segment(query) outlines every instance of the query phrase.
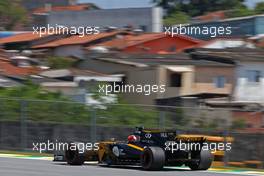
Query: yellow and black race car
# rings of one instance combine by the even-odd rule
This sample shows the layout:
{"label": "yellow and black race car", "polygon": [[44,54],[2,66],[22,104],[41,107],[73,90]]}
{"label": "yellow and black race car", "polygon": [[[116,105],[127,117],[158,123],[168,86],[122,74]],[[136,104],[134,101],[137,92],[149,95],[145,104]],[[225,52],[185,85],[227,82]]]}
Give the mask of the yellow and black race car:
{"label": "yellow and black race car", "polygon": [[114,141],[116,140],[101,142],[98,145],[98,149],[81,152],[77,148],[73,150],[69,148],[65,152],[64,156],[55,155],[54,161],[61,160],[57,158],[63,157],[68,164],[73,165],[82,165],[86,161],[97,161],[101,165],[137,165],[142,166],[143,169],[148,170],[161,170],[165,166],[183,166],[181,165],[189,166],[193,170],[207,170],[213,161],[213,156],[210,151],[202,147],[206,141],[206,138],[201,136],[193,136],[177,135],[176,132],[172,131],[148,130],[143,128],[137,128],[133,134],[128,136],[127,141]]}

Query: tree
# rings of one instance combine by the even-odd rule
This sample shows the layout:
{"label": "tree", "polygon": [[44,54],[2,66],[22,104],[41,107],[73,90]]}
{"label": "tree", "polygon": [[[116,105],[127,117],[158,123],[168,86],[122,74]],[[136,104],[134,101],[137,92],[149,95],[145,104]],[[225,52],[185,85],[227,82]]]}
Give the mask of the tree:
{"label": "tree", "polygon": [[263,14],[264,12],[264,2],[259,2],[261,3],[257,3],[255,8],[255,12],[258,14]]}
{"label": "tree", "polygon": [[70,68],[74,66],[77,61],[76,60],[76,59],[68,57],[50,56],[52,57],[48,57],[47,62],[48,62],[48,66],[51,68],[56,69],[61,69]]}
{"label": "tree", "polygon": [[157,5],[162,6],[164,9],[168,10],[169,15],[174,12],[177,11],[185,12],[188,15],[193,17],[194,16],[202,15],[208,13],[206,12],[211,12],[219,10],[225,10],[236,9],[236,8],[244,6],[243,4],[244,0],[195,0],[153,0],[153,2]]}
{"label": "tree", "polygon": [[251,10],[246,7],[242,7],[232,10],[232,12],[227,15],[229,18],[239,17],[246,16],[254,15],[255,13],[255,11],[253,10]]}
{"label": "tree", "polygon": [[167,25],[182,24],[188,23],[188,22],[190,18],[186,13],[180,12],[176,12],[178,13],[173,13],[165,18],[164,20],[164,24]]}
{"label": "tree", "polygon": [[26,22],[26,10],[22,7],[20,5],[20,1],[18,0],[11,0],[13,1],[7,0],[1,0],[0,3],[0,19],[1,25],[4,29],[5,30],[12,30],[16,24],[17,24],[20,22]]}

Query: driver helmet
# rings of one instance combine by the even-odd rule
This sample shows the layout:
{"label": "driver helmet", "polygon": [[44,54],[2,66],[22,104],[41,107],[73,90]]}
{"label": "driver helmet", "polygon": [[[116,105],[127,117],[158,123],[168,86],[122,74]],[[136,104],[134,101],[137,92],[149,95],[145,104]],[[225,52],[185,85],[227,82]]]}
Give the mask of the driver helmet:
{"label": "driver helmet", "polygon": [[135,142],[139,139],[134,135],[129,135],[128,137],[128,141],[131,142]]}

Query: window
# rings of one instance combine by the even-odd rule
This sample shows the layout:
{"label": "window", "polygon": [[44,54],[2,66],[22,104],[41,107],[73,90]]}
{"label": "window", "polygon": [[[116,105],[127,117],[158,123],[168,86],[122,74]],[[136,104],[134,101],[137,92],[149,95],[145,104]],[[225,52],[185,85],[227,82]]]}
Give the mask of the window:
{"label": "window", "polygon": [[261,72],[256,70],[248,70],[247,73],[247,78],[249,82],[260,82],[261,74]]}
{"label": "window", "polygon": [[172,75],[171,73],[170,80],[170,86],[173,87],[181,87],[182,85],[182,75],[179,73],[173,73]]}
{"label": "window", "polygon": [[214,83],[216,88],[224,88],[225,86],[226,79],[225,76],[217,76],[216,78],[215,76]]}

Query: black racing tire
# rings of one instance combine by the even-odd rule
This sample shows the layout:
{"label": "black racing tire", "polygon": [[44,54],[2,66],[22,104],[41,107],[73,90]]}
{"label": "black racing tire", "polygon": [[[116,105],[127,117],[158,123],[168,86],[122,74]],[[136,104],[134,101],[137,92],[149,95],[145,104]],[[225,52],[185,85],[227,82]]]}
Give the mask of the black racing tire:
{"label": "black racing tire", "polygon": [[70,165],[83,165],[85,161],[85,157],[84,153],[80,152],[78,148],[76,146],[76,150],[71,150],[71,146],[73,145],[77,145],[78,147],[78,143],[69,143],[68,146],[69,146],[67,150],[65,152],[65,158],[66,162]]}
{"label": "black racing tire", "polygon": [[198,157],[197,156],[198,161],[193,162],[189,163],[189,166],[191,170],[208,170],[210,167],[212,163],[214,158],[212,154],[209,150],[201,150]]}
{"label": "black racing tire", "polygon": [[165,163],[165,153],[163,149],[159,147],[146,147],[142,153],[141,158],[141,164],[143,169],[146,170],[161,170],[163,167]]}

